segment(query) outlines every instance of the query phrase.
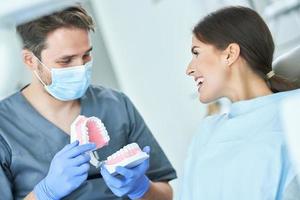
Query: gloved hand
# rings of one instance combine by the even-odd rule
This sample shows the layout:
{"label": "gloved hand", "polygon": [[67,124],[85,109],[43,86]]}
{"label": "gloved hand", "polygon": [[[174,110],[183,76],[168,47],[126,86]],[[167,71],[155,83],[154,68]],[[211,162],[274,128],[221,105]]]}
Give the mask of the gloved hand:
{"label": "gloved hand", "polygon": [[87,178],[90,165],[89,164],[90,156],[84,152],[96,149],[96,145],[91,143],[89,144],[79,145],[78,140],[72,143],[67,145],[55,155],[51,163],[47,176],[34,187],[34,192],[38,200],[57,200],[69,194],[81,185]]}
{"label": "gloved hand", "polygon": [[[101,168],[101,173],[107,185],[116,196],[121,197],[127,194],[130,199],[138,199],[144,196],[144,195],[148,190],[150,186],[150,182],[148,178],[145,174],[149,167],[149,158],[148,158],[139,165],[133,168],[128,169],[130,168],[118,167],[116,168],[116,172],[120,175],[112,176],[102,164]],[[149,154],[150,150],[150,146],[145,146],[147,147],[144,147],[143,151]]]}

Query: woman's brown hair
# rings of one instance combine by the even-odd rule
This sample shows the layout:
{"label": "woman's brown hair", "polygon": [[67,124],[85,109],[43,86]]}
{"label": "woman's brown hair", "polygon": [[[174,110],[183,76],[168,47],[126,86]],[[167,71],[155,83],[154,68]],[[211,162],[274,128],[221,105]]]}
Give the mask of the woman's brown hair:
{"label": "woman's brown hair", "polygon": [[270,30],[264,21],[257,12],[249,8],[239,6],[237,7],[227,7],[216,11],[208,15],[195,26],[193,30],[195,37],[201,41],[212,45],[221,50],[226,49],[230,43],[237,43],[240,47],[240,56],[246,61],[253,71],[257,73],[261,77],[265,79],[270,88],[274,93],[278,92],[291,90],[299,88],[299,86],[276,74],[272,74],[272,66],[274,50],[274,42]]}

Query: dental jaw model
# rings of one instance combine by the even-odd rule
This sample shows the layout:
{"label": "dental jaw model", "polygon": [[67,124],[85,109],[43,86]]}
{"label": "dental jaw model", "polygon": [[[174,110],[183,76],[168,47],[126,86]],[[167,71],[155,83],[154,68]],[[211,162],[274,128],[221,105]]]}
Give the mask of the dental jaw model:
{"label": "dental jaw model", "polygon": [[148,154],[142,151],[137,143],[132,143],[125,146],[121,149],[107,158],[105,162],[105,166],[109,173],[114,175],[115,173],[116,175],[116,167],[120,166],[130,168],[134,167],[138,165],[148,158],[150,158]]}
{"label": "dental jaw model", "polygon": [[[90,117],[88,118],[80,114],[71,125],[71,143],[78,140],[80,145],[85,144],[90,142],[96,144],[96,149],[99,149],[103,147],[108,145],[110,138],[104,125],[100,119],[95,117]],[[149,155],[141,150],[137,143],[132,143],[125,146],[118,151],[107,158],[107,160],[100,161],[99,157],[96,151],[90,151],[89,154],[91,158],[90,163],[97,168],[104,164],[109,173],[116,175],[116,167],[120,166],[130,168],[134,167],[138,165],[149,157]]]}
{"label": "dental jaw model", "polygon": [[[99,149],[107,145],[110,139],[110,138],[104,125],[101,120],[95,117],[86,118],[85,116],[79,115],[72,124],[71,127],[71,143],[77,140],[78,140],[80,145],[85,144],[90,142],[96,144],[96,149]],[[89,154],[91,157],[90,163],[96,167],[98,167],[100,164],[98,156],[96,152],[91,151]]]}

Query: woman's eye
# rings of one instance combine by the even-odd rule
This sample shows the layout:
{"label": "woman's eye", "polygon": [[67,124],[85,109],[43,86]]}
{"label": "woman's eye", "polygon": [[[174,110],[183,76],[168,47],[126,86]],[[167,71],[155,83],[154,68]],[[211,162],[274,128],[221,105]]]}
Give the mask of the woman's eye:
{"label": "woman's eye", "polygon": [[191,52],[197,57],[197,56],[200,54],[196,51]]}

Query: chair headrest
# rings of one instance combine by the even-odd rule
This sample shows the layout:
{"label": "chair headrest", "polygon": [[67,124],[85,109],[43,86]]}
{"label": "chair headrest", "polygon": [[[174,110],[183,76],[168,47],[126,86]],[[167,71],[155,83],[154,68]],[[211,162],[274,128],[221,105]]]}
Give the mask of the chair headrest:
{"label": "chair headrest", "polygon": [[275,59],[275,60],[273,63],[273,70],[274,70],[276,74],[281,75],[289,80],[295,81],[299,83],[300,83],[300,46],[299,46],[295,48],[282,55]]}

